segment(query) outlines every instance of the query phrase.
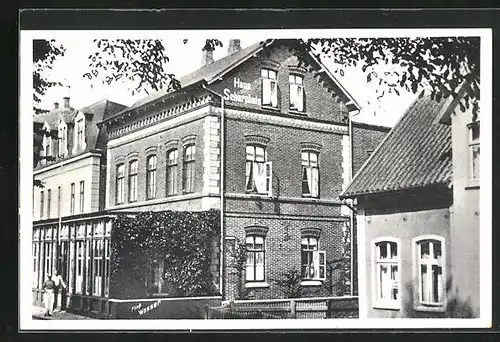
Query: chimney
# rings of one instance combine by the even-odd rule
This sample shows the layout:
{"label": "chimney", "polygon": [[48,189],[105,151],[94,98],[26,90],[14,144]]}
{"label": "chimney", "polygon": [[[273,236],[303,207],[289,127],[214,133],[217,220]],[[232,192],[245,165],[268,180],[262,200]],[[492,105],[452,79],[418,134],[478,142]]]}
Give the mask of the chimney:
{"label": "chimney", "polygon": [[213,48],[205,46],[202,51],[202,67],[211,63],[214,61],[213,54]]}
{"label": "chimney", "polygon": [[58,109],[59,108],[59,104],[60,103],[56,102],[54,104],[54,109]]}
{"label": "chimney", "polygon": [[65,97],[63,98],[64,100],[64,108],[70,108],[70,97]]}
{"label": "chimney", "polygon": [[240,39],[231,39],[229,40],[228,51],[228,55],[234,54],[235,53],[241,50]]}

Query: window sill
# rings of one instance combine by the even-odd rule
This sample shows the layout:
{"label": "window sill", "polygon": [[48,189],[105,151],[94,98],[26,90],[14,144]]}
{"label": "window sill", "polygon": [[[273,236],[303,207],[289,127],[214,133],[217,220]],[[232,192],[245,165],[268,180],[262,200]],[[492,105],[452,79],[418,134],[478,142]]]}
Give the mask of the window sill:
{"label": "window sill", "polygon": [[465,187],[466,190],[473,189],[478,189],[480,188],[480,184],[479,181],[469,181],[467,185]]}
{"label": "window sill", "polygon": [[245,288],[268,288],[269,286],[270,285],[266,282],[248,282],[246,283],[245,284]]}
{"label": "window sill", "polygon": [[419,305],[415,305],[414,308],[415,311],[426,312],[436,312],[440,313],[445,312],[445,308],[443,304],[432,306],[434,305],[425,305],[421,304]]}
{"label": "window sill", "polygon": [[305,111],[301,111],[297,110],[289,109],[289,113],[292,114],[296,115],[307,116],[307,113]]}
{"label": "window sill", "polygon": [[301,286],[321,286],[323,284],[321,280],[302,280],[300,283]]}
{"label": "window sill", "polygon": [[262,198],[270,198],[273,197],[265,193],[246,192],[245,195],[249,197]]}
{"label": "window sill", "polygon": [[393,302],[377,301],[375,302],[374,302],[372,306],[374,309],[393,310],[399,311],[400,310],[400,306],[399,302],[395,301]]}
{"label": "window sill", "polygon": [[263,105],[262,104],[261,109],[265,110],[269,110],[277,112],[281,111],[280,110],[280,108],[276,107],[269,106],[265,105]]}

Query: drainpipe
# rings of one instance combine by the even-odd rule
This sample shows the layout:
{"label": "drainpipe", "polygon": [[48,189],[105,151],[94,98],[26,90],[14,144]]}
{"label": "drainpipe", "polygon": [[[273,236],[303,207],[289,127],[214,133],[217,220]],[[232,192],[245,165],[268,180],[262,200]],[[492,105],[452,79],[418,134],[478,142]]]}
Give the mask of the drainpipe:
{"label": "drainpipe", "polygon": [[[350,224],[350,249],[351,253],[350,258],[351,259],[350,266],[350,293],[352,297],[354,294],[354,239],[353,234],[354,228],[354,210],[352,210],[354,202],[351,199]],[[349,134],[350,159],[349,176],[349,182],[351,182],[353,177],[353,134],[352,117],[353,117],[361,113],[358,109],[354,114],[348,114]]]}
{"label": "drainpipe", "polygon": [[221,293],[222,299],[223,301],[225,299],[224,288],[224,234],[225,236],[224,227],[224,180],[225,140],[225,103],[223,95],[220,94],[206,87],[206,85],[202,84],[203,88],[212,94],[219,97],[221,101],[220,138],[221,143],[220,146],[220,231],[221,229],[220,238],[220,274],[219,285]]}

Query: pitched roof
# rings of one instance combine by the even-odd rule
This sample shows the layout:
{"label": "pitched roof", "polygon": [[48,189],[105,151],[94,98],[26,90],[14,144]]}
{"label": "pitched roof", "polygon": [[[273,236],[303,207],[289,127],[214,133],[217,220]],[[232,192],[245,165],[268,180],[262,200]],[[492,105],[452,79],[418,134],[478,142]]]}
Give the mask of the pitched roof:
{"label": "pitched roof", "polygon": [[33,117],[33,121],[43,124],[46,122],[50,125],[50,127],[54,129],[58,122],[61,117],[66,123],[72,122],[76,112],[74,108],[70,107],[71,108],[61,108],[55,109],[43,114],[39,114]]}
{"label": "pitched roof", "polygon": [[[269,39],[255,43],[230,55],[217,60],[202,67],[191,73],[179,78],[182,89],[189,87],[201,82],[205,82],[209,84],[215,81],[247,59],[259,52],[266,46],[270,45],[278,40],[273,39]],[[168,95],[177,92],[173,90],[169,91],[163,89],[149,95],[136,102],[131,106],[116,114],[118,116]],[[332,80],[349,99],[353,106],[360,107],[354,99],[333,75],[321,63],[313,54],[309,54],[311,58],[320,65],[322,72],[326,73]]]}
{"label": "pitched roof", "polygon": [[449,184],[452,175],[451,150],[451,128],[447,125],[439,123],[436,119],[446,101],[434,101],[429,95],[425,94],[413,102],[399,121],[388,134],[354,177],[351,183],[341,194],[340,198],[353,197],[360,195],[371,194],[401,190],[438,184]]}

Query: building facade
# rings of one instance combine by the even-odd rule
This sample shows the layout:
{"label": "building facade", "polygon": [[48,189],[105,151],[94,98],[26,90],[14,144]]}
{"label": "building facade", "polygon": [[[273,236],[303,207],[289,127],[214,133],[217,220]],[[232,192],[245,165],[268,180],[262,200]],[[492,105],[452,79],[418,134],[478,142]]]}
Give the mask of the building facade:
{"label": "building facade", "polygon": [[[455,110],[457,103],[450,100],[437,101],[423,93],[408,109],[400,120],[361,168],[347,189],[341,194],[341,198],[355,198],[357,211],[360,317],[399,318],[478,317],[479,259],[479,222],[475,210],[478,198],[466,193],[469,182],[464,186],[463,181],[477,174],[464,165],[478,166],[471,160],[476,152],[476,147],[469,147],[469,153],[463,150],[472,142],[463,134],[456,134],[449,126],[439,122],[440,117]],[[457,131],[464,132],[464,126]],[[456,219],[462,220],[466,227]],[[478,276],[471,279],[470,274]]]}

